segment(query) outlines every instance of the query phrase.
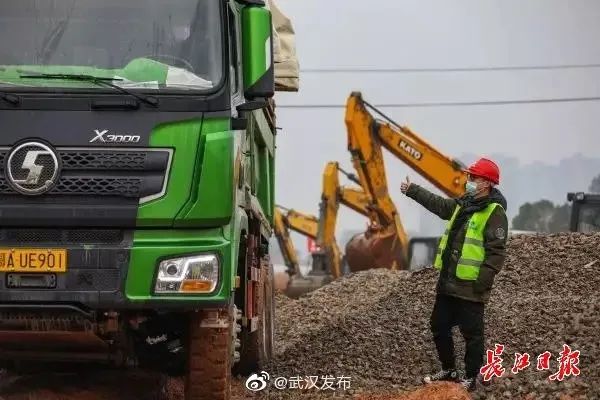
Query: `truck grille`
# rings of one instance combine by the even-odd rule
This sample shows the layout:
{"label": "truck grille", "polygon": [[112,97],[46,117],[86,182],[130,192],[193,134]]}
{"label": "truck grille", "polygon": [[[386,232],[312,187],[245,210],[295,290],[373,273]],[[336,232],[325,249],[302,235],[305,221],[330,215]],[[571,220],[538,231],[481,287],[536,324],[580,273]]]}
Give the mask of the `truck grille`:
{"label": "truck grille", "polygon": [[55,245],[84,244],[119,244],[124,240],[123,230],[113,229],[38,229],[5,228],[0,230],[0,242],[4,245],[13,244],[17,245],[22,244],[33,243],[38,244],[43,243]]}
{"label": "truck grille", "polygon": [[[126,197],[141,197],[141,190],[144,183],[142,179],[132,178],[89,178],[67,177],[60,180],[55,188],[48,193],[55,194],[83,194],[106,195],[110,195]],[[160,188],[157,184],[150,192],[155,192]]]}
{"label": "truck grille", "polygon": [[[170,163],[171,152],[167,150],[80,149],[58,148],[57,152],[62,164],[60,177],[56,185],[47,195],[113,196],[127,198],[138,198],[142,199],[160,194],[165,186],[165,181]],[[5,163],[9,149],[1,148],[0,154],[0,194],[18,194],[10,186],[6,180]]]}
{"label": "truck grille", "polygon": [[111,152],[91,150],[87,151],[71,150],[58,151],[63,164],[63,170],[94,170],[111,169],[134,170],[144,170],[150,164],[147,152],[140,151],[120,152]]}

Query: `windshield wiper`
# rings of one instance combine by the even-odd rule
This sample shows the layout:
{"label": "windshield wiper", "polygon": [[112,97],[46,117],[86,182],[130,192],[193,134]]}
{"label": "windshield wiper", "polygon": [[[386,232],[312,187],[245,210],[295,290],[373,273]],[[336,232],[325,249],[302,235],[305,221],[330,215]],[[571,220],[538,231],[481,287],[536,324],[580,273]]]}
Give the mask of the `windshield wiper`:
{"label": "windshield wiper", "polygon": [[156,107],[158,106],[158,99],[154,97],[139,94],[121,87],[111,82],[123,80],[119,78],[97,77],[92,75],[80,74],[67,74],[33,73],[31,74],[21,74],[19,78],[45,79],[60,79],[78,81],[90,82],[99,86],[105,86],[110,87],[132,96],[149,105]]}
{"label": "windshield wiper", "polygon": [[20,102],[20,97],[18,96],[13,94],[0,92],[0,99],[1,99],[13,105],[18,105]]}

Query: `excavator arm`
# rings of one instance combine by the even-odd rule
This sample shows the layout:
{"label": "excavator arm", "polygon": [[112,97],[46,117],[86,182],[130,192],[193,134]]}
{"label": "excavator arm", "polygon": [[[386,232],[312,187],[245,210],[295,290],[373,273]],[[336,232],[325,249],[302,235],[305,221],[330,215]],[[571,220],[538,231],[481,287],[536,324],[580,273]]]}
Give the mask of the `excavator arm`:
{"label": "excavator arm", "polygon": [[[345,206],[364,216],[369,217],[373,203],[371,196],[362,189],[360,180],[357,176],[342,169],[337,162],[331,162],[328,164],[333,164],[338,172],[342,173],[351,181],[359,185],[359,188],[355,188],[344,186],[339,186],[339,174],[333,178],[335,184],[338,188],[337,192],[340,203]],[[324,186],[328,185],[325,181]]]}
{"label": "excavator arm", "polygon": [[323,175],[323,186],[320,205],[319,203],[319,223],[317,239],[317,245],[320,247],[319,251],[313,254],[313,271],[323,273],[329,273],[335,278],[341,276],[341,254],[335,238],[335,231],[339,206],[338,196],[339,184],[337,174],[337,169],[335,163],[328,163],[325,168]]}
{"label": "excavator arm", "polygon": [[353,210],[358,213],[368,217],[370,212],[369,209],[372,202],[371,197],[367,194],[361,189],[350,188],[346,187],[342,187],[340,193],[340,203]]}
{"label": "excavator arm", "polygon": [[[366,109],[359,94],[353,93],[347,101],[345,120],[347,132],[348,149],[351,155],[353,165],[358,174],[359,180],[362,187],[371,197],[373,201],[373,205],[370,211],[370,219],[372,227],[383,229],[375,235],[382,237],[390,238],[384,246],[392,254],[396,254],[390,261],[392,269],[406,269],[408,254],[408,237],[402,224],[397,210],[388,191],[382,147],[377,138],[377,124]],[[356,262],[362,264],[370,262],[365,260]],[[372,261],[376,263],[387,263],[387,261]],[[364,258],[356,256],[356,260]]]}
{"label": "excavator arm", "polygon": [[[318,221],[316,217],[280,206],[276,206],[275,219],[275,233],[277,237],[280,248],[286,262],[289,279],[285,288],[281,288],[289,297],[296,298],[302,294],[313,290],[327,283],[325,276],[303,276],[300,269],[296,251],[288,230],[293,230],[312,239],[316,239],[318,230]],[[291,256],[286,258],[286,254]]]}
{"label": "excavator arm", "polygon": [[343,173],[351,180],[358,181],[357,178],[341,169],[337,162],[328,162],[323,172],[322,192],[319,215],[319,227],[317,237],[317,243],[321,250],[313,255],[313,269],[327,273],[331,273],[334,279],[342,276],[342,256],[335,237],[335,232],[339,205],[342,204],[365,216],[369,215],[369,207],[372,201],[370,197],[362,190],[340,186],[339,179],[339,172]]}
{"label": "excavator arm", "polygon": [[283,220],[286,225],[291,229],[305,236],[315,239],[317,238],[318,226],[318,220],[315,216],[297,211],[293,209],[287,209],[281,206],[277,206],[281,209],[287,211],[283,216]]}
{"label": "excavator arm", "polygon": [[290,235],[289,229],[284,221],[284,217],[279,207],[275,207],[274,214],[274,232],[287,268],[288,275],[292,276],[296,275],[300,276],[301,274],[297,253]]}
{"label": "excavator arm", "polygon": [[[403,252],[404,263],[408,263],[411,257],[413,244],[421,242],[426,243],[428,247],[432,247],[437,238],[414,238],[409,241],[404,231],[398,213],[388,193],[382,151],[383,147],[396,157],[403,161],[443,192],[450,197],[459,197],[463,195],[467,177],[465,165],[458,160],[447,156],[407,127],[401,126],[362,99],[361,93],[353,92],[348,98],[345,117],[348,139],[348,148],[352,156],[353,164],[359,175],[362,186],[366,188],[374,198],[377,214],[381,214],[379,222],[372,217],[372,221],[394,228]],[[367,108],[380,115],[384,120],[375,119]]]}

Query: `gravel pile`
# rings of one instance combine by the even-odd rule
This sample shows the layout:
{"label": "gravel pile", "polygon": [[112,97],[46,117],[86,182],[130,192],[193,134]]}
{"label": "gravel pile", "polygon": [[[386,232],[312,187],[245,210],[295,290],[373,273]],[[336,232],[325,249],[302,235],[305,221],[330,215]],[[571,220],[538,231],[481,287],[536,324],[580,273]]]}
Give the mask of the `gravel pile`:
{"label": "gravel pile", "polygon": [[[495,343],[504,344],[503,365],[506,371],[485,394],[476,394],[473,398],[500,399],[524,398],[537,399],[560,399],[560,393],[569,393],[575,398],[600,398],[600,234],[565,233],[539,236],[518,236],[509,240],[508,258],[501,273],[497,276],[490,302],[486,309],[486,349],[493,349]],[[429,328],[429,319],[435,294],[436,271],[428,268],[415,272],[394,272],[387,270],[369,270],[350,275],[297,300],[277,297],[276,356],[270,371],[273,376],[348,376],[351,380],[351,390],[334,392],[349,395],[369,391],[393,392],[415,388],[423,375],[439,367]],[[564,343],[581,352],[579,363],[581,376],[565,378],[562,382],[548,380],[548,376],[558,371],[558,357]],[[311,395],[294,390],[270,391],[269,398],[320,397],[325,392],[311,389]],[[515,353],[529,353],[531,365],[516,375],[511,372]],[[551,351],[550,371],[536,371],[536,356],[546,351]],[[464,344],[457,330],[455,336],[458,363],[461,368]]]}

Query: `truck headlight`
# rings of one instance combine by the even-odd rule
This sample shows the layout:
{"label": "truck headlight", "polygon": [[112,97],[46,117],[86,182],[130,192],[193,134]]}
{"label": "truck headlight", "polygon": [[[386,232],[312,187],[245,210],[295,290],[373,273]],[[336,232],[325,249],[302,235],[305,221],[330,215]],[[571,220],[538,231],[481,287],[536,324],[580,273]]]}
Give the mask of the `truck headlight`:
{"label": "truck headlight", "polygon": [[161,261],[158,268],[158,273],[155,288],[155,293],[209,293],[215,290],[218,281],[219,273],[219,259],[214,253],[195,256],[169,259]]}

